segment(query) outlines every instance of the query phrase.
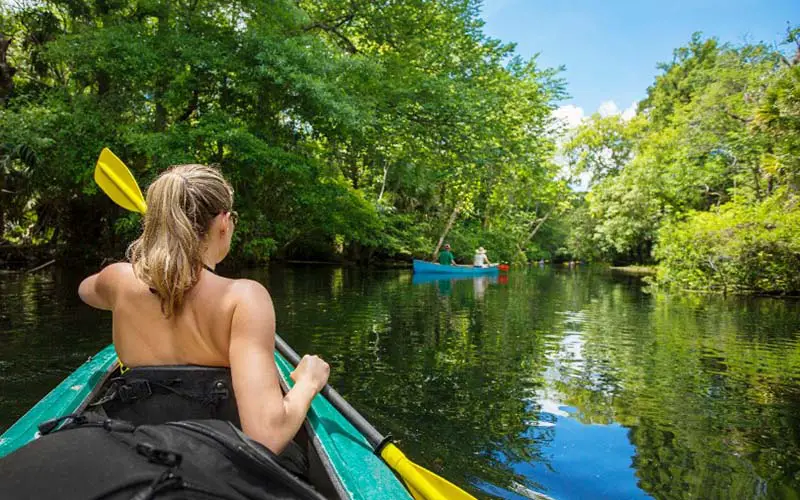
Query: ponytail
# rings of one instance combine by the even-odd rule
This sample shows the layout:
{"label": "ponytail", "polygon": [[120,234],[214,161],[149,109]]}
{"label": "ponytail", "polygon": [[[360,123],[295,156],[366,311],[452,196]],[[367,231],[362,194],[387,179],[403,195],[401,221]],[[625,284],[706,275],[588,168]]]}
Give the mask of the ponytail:
{"label": "ponytail", "polygon": [[219,213],[232,210],[233,190],[217,169],[201,165],[177,165],[164,172],[149,186],[146,197],[148,208],[144,218],[142,235],[128,247],[127,255],[136,276],[151,288],[160,298],[162,311],[168,318],[181,310],[186,292],[198,282],[203,266],[203,254],[205,250],[205,238],[213,220]]}

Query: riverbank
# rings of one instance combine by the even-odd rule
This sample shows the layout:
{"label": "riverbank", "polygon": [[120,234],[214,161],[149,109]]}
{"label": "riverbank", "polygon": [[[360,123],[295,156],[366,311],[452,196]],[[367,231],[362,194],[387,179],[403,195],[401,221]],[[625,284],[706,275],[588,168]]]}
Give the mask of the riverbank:
{"label": "riverbank", "polygon": [[[32,272],[54,265],[58,267],[99,268],[111,262],[121,261],[125,259],[123,251],[118,249],[104,255],[94,249],[88,248],[86,252],[70,250],[64,246],[43,245],[39,246],[35,245],[16,246],[12,245],[0,245],[0,274],[14,274]],[[318,266],[371,267],[383,269],[411,269],[413,257],[397,258],[373,259],[367,262],[343,258],[311,259],[283,258],[274,258],[260,265],[236,255],[231,255],[224,261],[224,268],[246,268],[267,266],[269,263]]]}
{"label": "riverbank", "polygon": [[630,274],[641,275],[654,275],[658,272],[656,266],[640,265],[631,265],[627,266],[611,266],[609,267],[612,271]]}
{"label": "riverbank", "polygon": [[55,247],[40,245],[22,245],[0,244],[0,272],[5,273],[11,273],[29,271],[45,264],[57,258],[57,252]]}

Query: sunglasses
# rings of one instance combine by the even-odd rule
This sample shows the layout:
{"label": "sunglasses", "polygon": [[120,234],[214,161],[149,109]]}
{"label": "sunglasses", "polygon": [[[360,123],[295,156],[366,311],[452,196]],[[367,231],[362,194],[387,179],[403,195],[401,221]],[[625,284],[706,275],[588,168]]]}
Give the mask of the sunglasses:
{"label": "sunglasses", "polygon": [[239,217],[238,211],[232,210],[230,212],[229,210],[230,217],[234,225],[238,225]]}

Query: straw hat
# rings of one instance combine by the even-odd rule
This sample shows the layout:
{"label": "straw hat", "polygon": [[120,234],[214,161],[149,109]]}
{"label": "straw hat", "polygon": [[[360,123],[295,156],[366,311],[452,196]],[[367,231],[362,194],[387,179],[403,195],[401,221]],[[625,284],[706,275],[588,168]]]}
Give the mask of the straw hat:
{"label": "straw hat", "polygon": [[476,251],[476,253],[481,254],[485,254],[486,252],[484,248],[483,247],[479,247]]}

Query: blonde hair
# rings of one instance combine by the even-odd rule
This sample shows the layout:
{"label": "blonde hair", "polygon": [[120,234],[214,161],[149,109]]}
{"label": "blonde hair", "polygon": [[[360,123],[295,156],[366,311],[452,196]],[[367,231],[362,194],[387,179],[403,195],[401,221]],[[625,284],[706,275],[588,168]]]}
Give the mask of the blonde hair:
{"label": "blonde hair", "polygon": [[159,296],[163,313],[169,317],[180,310],[185,294],[199,279],[203,266],[204,241],[213,220],[220,212],[231,211],[233,202],[233,189],[217,169],[205,165],[189,164],[174,166],[163,172],[148,188],[146,197],[148,209],[144,217],[142,235],[128,247],[127,256],[133,267],[135,275],[146,284]]}

